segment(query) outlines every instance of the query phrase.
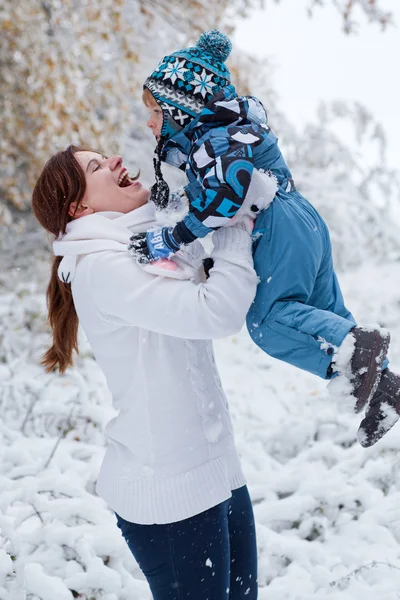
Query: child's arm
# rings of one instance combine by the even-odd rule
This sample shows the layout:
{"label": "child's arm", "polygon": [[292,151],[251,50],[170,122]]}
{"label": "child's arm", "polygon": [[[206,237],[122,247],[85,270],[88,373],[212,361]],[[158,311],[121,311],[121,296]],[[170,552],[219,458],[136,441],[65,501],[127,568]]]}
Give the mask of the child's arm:
{"label": "child's arm", "polygon": [[182,244],[187,244],[228,223],[241,207],[249,189],[254,168],[253,159],[253,146],[262,143],[264,131],[252,126],[246,133],[233,126],[228,133],[226,129],[211,136],[191,155],[190,162],[191,169],[197,179],[199,191],[196,197],[192,197],[189,190],[189,213],[174,227],[161,227],[143,234],[137,234],[131,238],[130,252],[138,261],[143,263],[163,258],[168,258],[178,250]]}
{"label": "child's arm", "polygon": [[[235,216],[242,205],[249,189],[254,168],[252,144],[259,139],[251,134],[244,134],[234,127],[231,134],[225,129],[210,136],[190,157],[190,165],[192,174],[196,177],[197,181],[195,196],[191,191],[192,187],[188,185],[189,205],[189,212],[184,218],[182,223],[178,223],[176,227],[181,238],[186,242],[186,236],[191,234],[201,238],[216,229],[227,224],[231,218]],[[248,138],[248,144],[243,140]]]}

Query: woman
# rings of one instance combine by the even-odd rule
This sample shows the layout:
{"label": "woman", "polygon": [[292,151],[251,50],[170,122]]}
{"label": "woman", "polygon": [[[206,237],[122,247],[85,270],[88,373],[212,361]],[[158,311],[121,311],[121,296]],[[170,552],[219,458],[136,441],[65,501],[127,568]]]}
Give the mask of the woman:
{"label": "woman", "polygon": [[108,446],[98,479],[97,491],[117,514],[117,524],[148,581],[155,600],[223,600],[253,600],[257,598],[257,565],[255,530],[251,504],[235,446],[228,406],[220,383],[210,339],[239,332],[256,291],[257,279],[253,268],[249,223],[221,229],[214,234],[213,267],[206,281],[202,267],[203,251],[199,243],[188,246],[162,268],[135,264],[127,250],[130,236],[157,224],[154,204],[148,202],[150,192],[128,174],[119,156],[108,158],[84,148],[72,146],[49,159],[33,191],[32,209],[40,224],[57,238],[54,244],[55,257],[47,293],[49,316],[54,342],[42,361],[48,371],[58,368],[62,374],[72,363],[72,351],[77,349],[78,317],[106,379],[118,414],[107,426]]}

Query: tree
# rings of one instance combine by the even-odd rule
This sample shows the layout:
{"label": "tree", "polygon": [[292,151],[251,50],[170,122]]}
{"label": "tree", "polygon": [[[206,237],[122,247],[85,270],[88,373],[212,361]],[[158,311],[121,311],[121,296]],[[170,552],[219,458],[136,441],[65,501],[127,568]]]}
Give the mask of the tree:
{"label": "tree", "polygon": [[[155,61],[172,46],[186,45],[188,38],[180,31],[189,32],[193,36],[205,29],[221,24],[229,0],[219,2],[192,0],[183,4],[176,0],[159,2],[139,0],[87,0],[77,3],[72,0],[44,0],[40,2],[36,0],[3,0],[0,11],[0,64],[1,68],[0,91],[0,112],[4,123],[1,138],[0,197],[22,209],[28,206],[33,185],[43,162],[55,151],[76,140],[83,141],[94,147],[103,148],[110,152],[120,150],[124,139],[136,125],[132,104],[140,92],[143,78],[154,66]],[[229,6],[232,14],[250,7],[253,0],[237,0]],[[0,216],[6,217],[4,202]]]}
{"label": "tree", "polygon": [[129,41],[138,34],[140,23],[140,9],[132,20],[133,25],[128,26],[124,17],[122,0],[105,0],[101,3],[83,2],[78,5],[69,1],[61,3],[54,0],[39,3],[22,0],[16,3],[6,0],[1,12],[2,32],[0,50],[2,74],[0,90],[4,128],[1,144],[1,172],[2,190],[5,198],[21,208],[26,207],[38,169],[53,151],[79,138],[97,147],[107,143],[115,148],[115,139],[124,127],[120,114],[128,114],[127,96],[134,93],[135,78],[129,77],[139,60],[137,48]]}
{"label": "tree", "polygon": [[330,229],[336,266],[342,269],[358,266],[368,260],[383,262],[400,256],[400,244],[398,235],[400,184],[398,174],[386,166],[386,139],[383,129],[363,105],[357,102],[352,103],[336,101],[329,104],[322,103],[319,109],[316,122],[307,124],[302,131],[291,127],[283,120],[283,145],[289,164],[293,166],[297,187],[318,209],[326,220]]}
{"label": "tree", "polygon": [[[346,34],[354,33],[358,25],[358,18],[357,14],[364,14],[368,19],[370,23],[375,23],[379,25],[384,29],[389,25],[393,23],[393,16],[391,12],[382,8],[383,0],[329,0],[332,4],[339,12],[343,19],[343,27]],[[307,9],[311,17],[316,7],[326,6],[327,0],[308,0]],[[275,0],[277,3],[281,0]]]}
{"label": "tree", "polygon": [[[145,67],[154,64],[154,57],[162,55],[167,48],[185,44],[202,30],[220,26],[229,32],[237,15],[244,16],[253,8],[263,4],[257,0],[214,1],[210,0],[192,0],[183,4],[177,0],[100,0],[85,0],[81,2],[50,0],[4,0],[0,9],[0,69],[0,109],[3,119],[3,129],[0,144],[0,197],[22,209],[28,206],[32,187],[40,168],[51,153],[74,140],[84,141],[95,147],[102,147],[110,151],[119,150],[129,130],[138,127],[131,103],[140,90]],[[382,10],[380,0],[331,0],[343,16],[345,31],[353,31],[356,8],[363,11],[371,21],[380,23],[383,27],[390,23],[391,14]],[[309,0],[308,11],[324,4],[324,0]],[[7,217],[4,201],[0,208],[0,219]]]}

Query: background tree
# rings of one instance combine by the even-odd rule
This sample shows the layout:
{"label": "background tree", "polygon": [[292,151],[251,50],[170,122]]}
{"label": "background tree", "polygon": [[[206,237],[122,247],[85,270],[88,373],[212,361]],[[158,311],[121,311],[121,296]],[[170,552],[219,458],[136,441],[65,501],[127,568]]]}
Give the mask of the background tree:
{"label": "background tree", "polygon": [[[315,8],[323,6],[330,2],[338,10],[342,17],[343,21],[343,26],[345,33],[351,33],[355,31],[358,25],[358,18],[363,13],[371,23],[376,23],[384,29],[392,22],[392,13],[382,7],[382,0],[308,0],[307,9],[311,17]],[[280,0],[275,1],[280,2]]]}
{"label": "background tree", "polygon": [[[0,197],[21,209],[28,207],[33,184],[40,168],[52,152],[78,139],[96,147],[102,147],[111,152],[119,150],[130,129],[136,125],[132,102],[140,93],[143,75],[168,48],[187,43],[188,35],[178,33],[186,32],[193,37],[202,30],[221,24],[228,1],[217,2],[192,0],[182,3],[177,0],[156,2],[137,0],[84,0],[80,2],[51,0],[3,0],[0,11],[0,95],[2,122],[0,176]],[[250,8],[252,0],[238,0],[230,5],[230,14]],[[2,213],[5,218],[5,207],[3,202]]]}
{"label": "background tree", "polygon": [[[140,90],[143,76],[154,63],[154,57],[180,44],[184,46],[201,31],[211,27],[222,26],[229,31],[238,15],[245,16],[248,11],[264,3],[256,0],[219,0],[192,0],[182,3],[177,0],[99,0],[65,1],[51,0],[3,0],[0,9],[0,113],[2,117],[2,133],[0,141],[0,219],[9,218],[4,201],[23,209],[28,206],[32,187],[41,165],[54,150],[78,139],[94,146],[106,148],[110,151],[120,150],[129,130],[135,131],[137,124],[131,102]],[[331,0],[342,15],[346,32],[354,29],[356,11],[364,12],[370,20],[385,26],[390,22],[390,14],[382,10],[379,0]],[[304,5],[310,11],[323,4],[323,0],[312,0]]]}

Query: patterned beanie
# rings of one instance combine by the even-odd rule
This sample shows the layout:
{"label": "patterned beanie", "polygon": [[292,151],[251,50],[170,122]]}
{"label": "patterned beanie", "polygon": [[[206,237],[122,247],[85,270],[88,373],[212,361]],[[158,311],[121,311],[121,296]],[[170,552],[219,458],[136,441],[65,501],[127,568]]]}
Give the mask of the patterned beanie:
{"label": "patterned beanie", "polygon": [[203,33],[200,37],[195,46],[180,50],[164,57],[159,63],[157,68],[145,82],[144,87],[150,91],[162,109],[164,117],[161,133],[161,138],[165,140],[170,138],[189,124],[191,120],[200,114],[210,99],[222,88],[228,87],[235,93],[234,87],[230,84],[230,72],[224,63],[231,52],[232,44],[228,37],[220,31],[214,29]]}

